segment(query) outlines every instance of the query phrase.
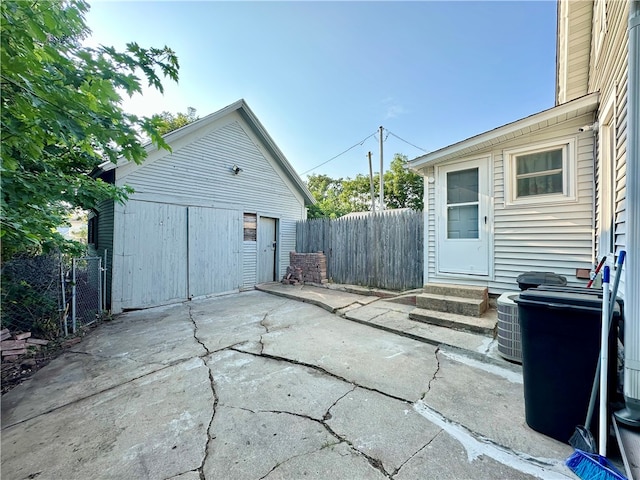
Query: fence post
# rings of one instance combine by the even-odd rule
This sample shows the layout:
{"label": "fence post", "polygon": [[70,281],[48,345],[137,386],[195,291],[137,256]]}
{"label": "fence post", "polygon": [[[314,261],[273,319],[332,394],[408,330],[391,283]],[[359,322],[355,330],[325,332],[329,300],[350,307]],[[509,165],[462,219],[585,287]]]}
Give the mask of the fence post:
{"label": "fence post", "polygon": [[61,323],[63,327],[65,337],[68,336],[67,311],[66,292],[65,277],[63,257],[60,253],[60,275],[62,303],[61,308]]}
{"label": "fence post", "polygon": [[107,270],[108,266],[107,261],[107,249],[105,249],[104,252],[104,259],[102,277],[102,311],[106,311],[106,294]]}
{"label": "fence post", "polygon": [[98,314],[102,315],[102,296],[103,298],[102,291],[102,259],[99,256],[98,259],[97,278],[98,276],[97,300]]}
{"label": "fence post", "polygon": [[76,298],[77,300],[76,293],[76,260],[74,257],[72,260],[72,333],[76,334]]}

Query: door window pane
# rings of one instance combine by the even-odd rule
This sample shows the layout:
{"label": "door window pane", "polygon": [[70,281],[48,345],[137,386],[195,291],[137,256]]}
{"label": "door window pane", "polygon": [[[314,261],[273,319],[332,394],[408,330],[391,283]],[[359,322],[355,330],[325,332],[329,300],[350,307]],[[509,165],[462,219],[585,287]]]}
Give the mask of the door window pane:
{"label": "door window pane", "polygon": [[452,204],[474,202],[478,202],[478,185],[479,183],[478,168],[473,168],[473,169],[451,172],[447,173],[447,204]]}
{"label": "door window pane", "polygon": [[479,239],[478,222],[478,204],[474,205],[454,206],[449,206],[447,212],[447,239]]}

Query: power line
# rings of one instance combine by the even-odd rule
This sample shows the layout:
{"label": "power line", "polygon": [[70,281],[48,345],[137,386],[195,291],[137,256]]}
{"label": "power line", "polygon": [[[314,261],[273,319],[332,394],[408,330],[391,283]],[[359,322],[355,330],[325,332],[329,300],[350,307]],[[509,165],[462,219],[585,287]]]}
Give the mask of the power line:
{"label": "power line", "polygon": [[417,146],[414,144],[403,139],[392,132],[386,129],[385,129],[388,133],[389,134],[393,136],[399,140],[413,147],[426,153],[428,153],[428,151],[427,150]]}
{"label": "power line", "polygon": [[354,148],[358,146],[360,146],[367,140],[375,135],[376,135],[377,131],[366,137],[361,141],[355,144],[344,151],[324,162],[300,174],[300,175],[304,175],[330,162],[334,160],[348,152]]}

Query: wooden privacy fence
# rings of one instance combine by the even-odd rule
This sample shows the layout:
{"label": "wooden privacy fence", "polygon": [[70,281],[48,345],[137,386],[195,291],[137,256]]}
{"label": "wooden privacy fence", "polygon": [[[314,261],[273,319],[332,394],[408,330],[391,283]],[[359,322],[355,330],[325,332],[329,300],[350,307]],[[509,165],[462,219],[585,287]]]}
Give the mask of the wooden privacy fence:
{"label": "wooden privacy fence", "polygon": [[325,219],[313,219],[298,222],[296,230],[296,251],[302,253],[323,251],[327,257],[327,276],[333,283],[353,284],[395,290],[402,290],[423,287],[423,213],[412,211],[391,211],[333,220]]}

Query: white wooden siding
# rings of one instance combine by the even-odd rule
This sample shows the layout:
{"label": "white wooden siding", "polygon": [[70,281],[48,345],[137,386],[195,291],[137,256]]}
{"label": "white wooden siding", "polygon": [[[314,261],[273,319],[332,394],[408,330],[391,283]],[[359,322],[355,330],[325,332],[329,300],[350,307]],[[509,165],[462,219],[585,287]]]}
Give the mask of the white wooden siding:
{"label": "white wooden siding", "polygon": [[257,241],[244,241],[243,244],[243,269],[242,267],[243,288],[253,287],[257,282]]}
{"label": "white wooden siding", "polygon": [[[301,209],[304,205],[301,197],[293,193],[295,189],[292,183],[286,179],[283,171],[276,166],[276,162],[260,149],[241,124],[241,120],[236,120],[150,163],[119,179],[118,183],[132,186],[136,193],[131,197],[152,200],[168,199],[179,204],[243,209],[247,211],[273,212],[283,216],[297,219],[301,219]],[[235,175],[230,170],[234,164],[242,168],[241,174]]]}
{"label": "white wooden siding", "polygon": [[[569,284],[580,285],[585,283],[575,278],[575,268],[589,268],[592,263],[593,235],[592,205],[593,195],[593,147],[594,137],[592,132],[578,133],[578,127],[594,122],[592,113],[533,133],[478,153],[491,154],[494,178],[493,189],[493,246],[494,276],[482,279],[462,276],[438,275],[436,271],[435,186],[425,181],[428,190],[428,273],[430,282],[438,282],[488,286],[492,294],[519,289],[515,279],[521,273],[534,270],[551,271],[566,276]],[[560,203],[549,205],[509,206],[505,204],[505,196],[503,150],[542,143],[557,138],[566,138],[572,136],[576,139],[576,146],[574,172],[576,176],[576,202]],[[425,171],[425,177],[434,176],[433,166]]]}

